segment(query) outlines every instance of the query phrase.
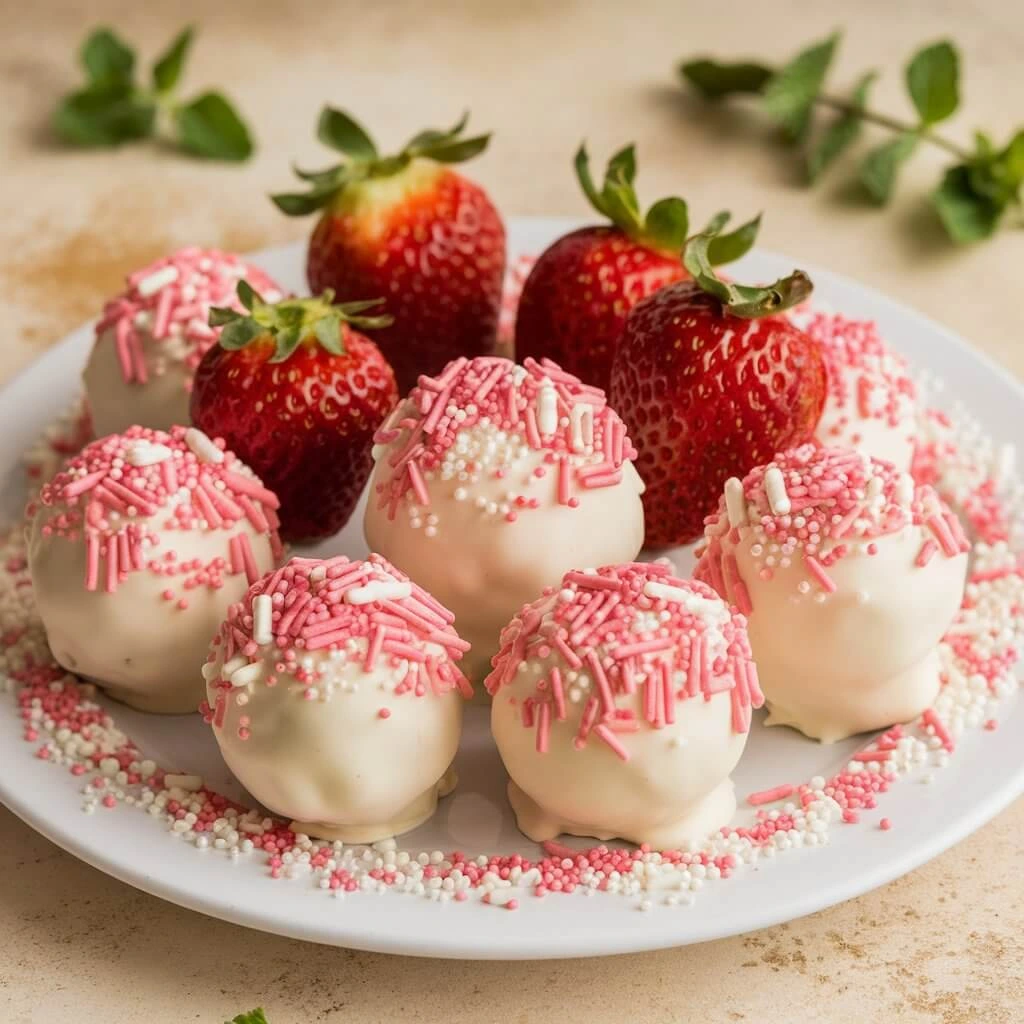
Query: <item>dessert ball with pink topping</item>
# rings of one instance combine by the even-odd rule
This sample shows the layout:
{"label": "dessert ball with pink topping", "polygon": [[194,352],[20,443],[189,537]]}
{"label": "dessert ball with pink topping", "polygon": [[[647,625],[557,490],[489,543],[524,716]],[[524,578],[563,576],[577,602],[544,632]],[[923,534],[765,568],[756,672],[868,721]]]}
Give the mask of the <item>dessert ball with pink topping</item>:
{"label": "dessert ball with pink topping", "polygon": [[169,433],[137,426],[90,443],[44,486],[28,509],[29,559],[35,601],[55,659],[69,671],[98,683],[113,697],[142,710],[172,713],[195,712],[205,690],[201,670],[209,643],[230,604],[242,596],[250,584],[274,566],[281,550],[276,531],[276,498],[237,457],[194,428],[174,427]]}
{"label": "dessert ball with pink topping", "polygon": [[917,430],[917,389],[904,360],[889,349],[872,321],[854,320],[822,313],[811,313],[802,329],[820,343],[828,373],[828,397],[815,436],[823,446],[853,448],[876,458],[891,462],[901,471],[910,470]]}
{"label": "dessert ball with pink topping", "polygon": [[527,360],[522,367],[499,357],[454,360],[437,379],[424,377],[378,431],[375,470],[364,524],[368,543],[417,580],[455,613],[459,634],[473,646],[466,667],[471,678],[481,679],[497,646],[500,631],[519,608],[572,568],[630,561],[643,544],[642,483],[632,464],[636,455],[621,418],[608,406],[603,392],[560,370],[553,362]]}
{"label": "dessert ball with pink topping", "polygon": [[786,724],[826,743],[914,718],[932,703],[940,687],[937,645],[955,617],[963,593],[969,544],[957,518],[930,487],[920,486],[890,463],[851,450],[806,446],[790,450],[745,477],[729,479],[719,509],[708,520],[705,549],[695,573],[747,616],[750,639],[770,711],[769,724]]}
{"label": "dessert ball with pink topping", "polygon": [[241,310],[235,287],[244,277],[269,303],[283,296],[282,290],[266,273],[232,253],[191,247],[181,250],[128,276],[125,291],[107,303],[96,327],[94,345],[83,374],[87,400],[97,437],[120,432],[135,424],[163,430],[189,422],[189,402],[193,375],[203,355],[217,341],[220,329],[208,326],[210,307],[219,306]]}
{"label": "dessert ball with pink topping", "polygon": [[433,814],[438,798],[455,788],[453,761],[459,742],[464,699],[473,693],[457,664],[467,647],[452,627],[453,614],[381,557],[372,553],[367,560],[295,558],[257,583],[230,610],[211,647],[203,673],[208,683],[204,715],[212,726],[226,763],[242,784],[269,809],[293,821],[294,831],[332,840],[368,843],[413,829]]}
{"label": "dessert ball with pink topping", "polygon": [[630,563],[586,572],[573,571],[522,610],[502,632],[501,647],[485,685],[492,694],[492,731],[510,778],[508,792],[521,831],[539,843],[564,833],[607,839],[617,837],[665,849],[702,838],[730,821],[736,806],[730,774],[743,752],[751,721],[751,708],[761,706],[762,698],[742,615],[731,609],[706,584],[676,578],[665,564]]}

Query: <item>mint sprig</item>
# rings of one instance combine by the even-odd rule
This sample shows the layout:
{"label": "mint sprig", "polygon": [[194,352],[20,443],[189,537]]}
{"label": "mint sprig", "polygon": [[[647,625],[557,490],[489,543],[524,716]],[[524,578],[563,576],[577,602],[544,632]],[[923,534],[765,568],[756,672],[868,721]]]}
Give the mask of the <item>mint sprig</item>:
{"label": "mint sprig", "polygon": [[151,70],[149,86],[136,82],[137,59],[135,51],[108,28],[97,28],[86,39],[78,55],[87,79],[84,86],[64,97],[53,114],[52,127],[59,138],[69,145],[91,148],[112,147],[165,133],[179,149],[198,157],[236,162],[248,159],[254,148],[249,129],[229,100],[221,93],[208,91],[188,101],[178,101],[177,90],[194,36],[193,27],[186,27],[157,59]]}
{"label": "mint sprig", "polygon": [[[956,243],[974,242],[991,236],[1010,210],[1024,211],[1024,127],[1001,149],[982,133],[976,133],[973,149],[938,134],[934,127],[950,118],[960,105],[960,58],[954,45],[945,39],[923,47],[912,56],[904,71],[905,87],[917,118],[906,122],[867,107],[868,94],[877,72],[863,74],[847,98],[823,91],[840,39],[838,32],[806,48],[779,69],[751,61],[724,63],[705,57],[683,62],[678,69],[683,80],[711,102],[735,95],[757,95],[765,112],[777,121],[790,142],[802,145],[808,185],[815,183],[858,139],[865,123],[893,132],[895,137],[873,147],[858,160],[857,175],[860,185],[875,204],[884,206],[894,193],[900,169],[923,144],[940,148],[956,159],[929,198],[949,237]],[[831,109],[835,115],[823,129],[813,132],[815,108]]]}
{"label": "mint sprig", "polygon": [[237,1015],[230,1021],[224,1023],[226,1024],[269,1024],[262,1008],[257,1008],[251,1011]]}
{"label": "mint sprig", "polygon": [[275,194],[270,197],[277,207],[288,216],[304,216],[326,207],[348,186],[362,180],[389,176],[400,172],[415,159],[422,158],[448,164],[461,163],[474,157],[484,150],[490,141],[490,133],[468,137],[464,136],[469,116],[467,111],[454,126],[447,130],[429,129],[416,134],[395,155],[381,155],[376,144],[366,129],[345,111],[326,105],[319,116],[317,134],[319,141],[343,155],[343,162],[320,171],[306,171],[293,166],[294,174],[310,187],[304,192]]}
{"label": "mint sprig", "polygon": [[316,298],[289,298],[273,304],[268,302],[243,279],[238,282],[236,293],[244,311],[228,307],[211,307],[208,322],[211,327],[220,327],[219,345],[228,351],[242,349],[258,339],[266,339],[274,343],[275,351],[269,361],[275,364],[286,361],[304,340],[314,339],[332,355],[345,355],[343,324],[369,329],[391,326],[394,318],[386,314],[362,315],[385,302],[382,298],[333,304],[334,292],[328,289]]}

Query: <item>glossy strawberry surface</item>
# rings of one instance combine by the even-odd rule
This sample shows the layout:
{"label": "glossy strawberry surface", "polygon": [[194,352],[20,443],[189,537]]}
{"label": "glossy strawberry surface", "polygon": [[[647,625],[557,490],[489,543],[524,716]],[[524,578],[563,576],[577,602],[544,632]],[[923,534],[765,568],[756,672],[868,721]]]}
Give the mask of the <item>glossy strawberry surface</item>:
{"label": "glossy strawberry surface", "polygon": [[196,373],[190,409],[193,423],[212,437],[222,437],[279,497],[282,535],[291,540],[309,540],[333,535],[349,521],[372,468],[372,435],[399,398],[394,374],[376,344],[345,324],[343,331],[344,354],[336,355],[307,339],[284,362],[270,362],[276,348],[270,340],[259,340],[236,351],[214,346],[204,357]]}
{"label": "glossy strawberry surface", "polygon": [[615,351],[629,311],[636,303],[667,284],[687,276],[677,254],[664,254],[631,238],[617,226],[596,226],[579,229],[557,240],[538,259],[524,285],[516,318],[515,339],[517,360],[548,357],[585,382],[608,390]]}
{"label": "glossy strawberry surface", "polygon": [[666,287],[637,304],[629,315],[615,357],[609,398],[623,419],[640,456],[636,466],[645,484],[646,546],[657,548],[693,542],[702,534],[704,519],[717,506],[726,478],[742,475],[780,450],[811,440],[826,398],[826,372],[818,345],[781,316],[747,319],[727,313],[719,301],[686,280]]}

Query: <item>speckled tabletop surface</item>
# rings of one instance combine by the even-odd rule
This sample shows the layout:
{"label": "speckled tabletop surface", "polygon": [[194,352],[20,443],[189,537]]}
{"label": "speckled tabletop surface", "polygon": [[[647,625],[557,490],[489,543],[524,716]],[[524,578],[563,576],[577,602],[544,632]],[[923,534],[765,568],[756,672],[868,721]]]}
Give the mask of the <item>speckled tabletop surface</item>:
{"label": "speckled tabletop surface", "polygon": [[[598,155],[631,138],[639,144],[641,190],[648,197],[683,191],[697,210],[767,211],[762,242],[877,286],[966,336],[1017,374],[1024,373],[1018,303],[1024,236],[1018,229],[966,252],[946,246],[921,198],[938,175],[942,157],[923,152],[906,171],[890,211],[861,209],[837,175],[812,195],[800,189],[796,170],[759,118],[741,110],[712,111],[682,97],[672,82],[675,59],[698,50],[778,59],[842,23],[848,31],[836,78],[850,78],[868,65],[889,70],[875,93],[879,105],[902,111],[898,69],[914,46],[942,32],[959,42],[967,67],[964,109],[949,131],[965,140],[976,124],[1006,138],[1022,118],[1024,7],[1001,0],[930,0],[752,4],[671,0],[491,3],[187,2],[162,7],[108,0],[88,4],[0,0],[0,290],[4,312],[0,378],[6,379],[96,309],[125,272],[179,244],[193,242],[243,250],[301,237],[307,226],[279,216],[263,193],[289,184],[289,159],[318,160],[310,127],[323,100],[347,105],[391,141],[471,107],[477,124],[497,128],[496,140],[472,169],[506,213],[582,213],[584,208],[568,166],[573,147],[584,134]],[[402,959],[306,945],[213,921],[130,889],[71,858],[0,809],[0,1008],[6,1021],[213,1022],[262,1002],[273,1024],[362,1022],[727,1021],[906,1022],[910,1024],[1012,1024],[1024,1015],[1024,893],[1018,864],[1024,833],[1024,803],[1019,802],[976,835],[923,868],[867,896],[769,931],[686,949],[602,960],[497,964]],[[49,140],[45,120],[55,97],[73,85],[71,54],[88,27],[100,20],[115,25],[151,55],[189,19],[202,26],[188,81],[226,85],[255,124],[262,148],[242,169],[192,162],[144,145],[113,154],[64,153]]]}

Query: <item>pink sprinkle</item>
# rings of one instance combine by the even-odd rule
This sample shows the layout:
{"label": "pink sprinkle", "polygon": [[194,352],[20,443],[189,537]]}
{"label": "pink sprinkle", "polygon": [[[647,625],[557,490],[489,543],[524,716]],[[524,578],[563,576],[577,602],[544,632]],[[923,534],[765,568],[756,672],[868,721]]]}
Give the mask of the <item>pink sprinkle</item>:
{"label": "pink sprinkle", "polygon": [[938,550],[938,546],[934,539],[928,538],[924,542],[915,559],[915,565],[920,568],[925,567]]}
{"label": "pink sprinkle", "polygon": [[378,712],[378,717],[381,719],[388,719],[391,715],[391,711],[385,707],[381,707]]}
{"label": "pink sprinkle", "polygon": [[953,752],[955,744],[945,725],[938,717],[932,708],[928,708],[922,715],[922,719],[926,726],[930,726],[934,734],[941,742],[945,750],[949,752]]}
{"label": "pink sprinkle", "polygon": [[615,755],[625,762],[630,760],[630,756],[628,751],[615,734],[607,725],[600,723],[594,727],[594,733],[604,742],[608,745]]}
{"label": "pink sprinkle", "polygon": [[537,752],[543,754],[548,752],[550,729],[551,707],[549,703],[545,702],[539,705],[539,710],[537,726],[536,747]]}
{"label": "pink sprinkle", "polygon": [[771,803],[786,799],[796,792],[796,787],[789,784],[783,784],[773,788],[749,794],[746,799],[747,803],[752,806],[759,806],[764,804]]}
{"label": "pink sprinkle", "polygon": [[889,831],[892,827],[892,823],[890,819],[884,816],[879,822],[879,828],[884,831]]}
{"label": "pink sprinkle", "polygon": [[423,477],[418,464],[415,460],[411,460],[406,466],[412,488],[418,503],[425,507],[430,507],[430,497]]}
{"label": "pink sprinkle", "polygon": [[827,593],[834,593],[837,589],[837,585],[827,573],[819,561],[811,555],[805,555],[804,562],[809,572],[817,581],[823,590]]}

